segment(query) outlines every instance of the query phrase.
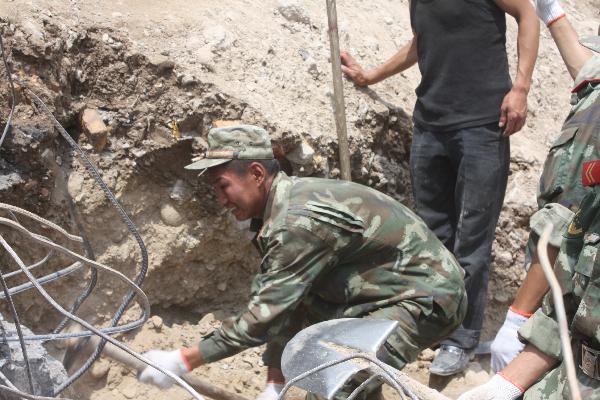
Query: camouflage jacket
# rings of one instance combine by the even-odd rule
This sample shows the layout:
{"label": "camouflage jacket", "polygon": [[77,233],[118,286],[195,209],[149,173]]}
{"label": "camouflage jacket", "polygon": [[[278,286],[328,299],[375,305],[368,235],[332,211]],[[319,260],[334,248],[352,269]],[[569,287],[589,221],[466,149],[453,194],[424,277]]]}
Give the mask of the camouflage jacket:
{"label": "camouflage jacket", "polygon": [[549,243],[560,248],[562,231],[569,222],[589,188],[584,188],[581,183],[582,166],[585,161],[600,159],[600,85],[597,81],[600,77],[600,55],[595,54],[582,68],[575,81],[575,88],[572,94],[572,107],[559,135],[550,148],[540,180],[538,195],[538,203],[540,210],[532,218],[530,223],[532,231],[537,238],[548,221],[552,222],[555,228]]}
{"label": "camouflage jacket", "polygon": [[[576,344],[581,340],[596,349],[600,349],[600,258],[598,252],[600,245],[600,184],[589,188],[591,192],[586,195],[565,233],[554,268],[555,273],[562,289],[566,313],[574,346],[575,360],[578,360],[578,348]],[[562,359],[562,352],[556,315],[551,295],[549,292],[545,297],[542,306],[521,328],[519,332],[520,337],[553,358]],[[587,382],[595,388],[600,386],[600,382],[586,377],[578,368],[578,378],[581,384]],[[544,385],[538,385],[533,390],[541,390],[534,398],[543,399]],[[558,368],[555,381],[559,381],[562,374],[562,363]],[[556,398],[571,398],[566,394]],[[560,389],[552,388],[553,393]]]}
{"label": "camouflage jacket", "polygon": [[262,256],[260,270],[252,282],[251,297],[246,309],[234,318],[224,321],[223,326],[201,341],[199,347],[205,362],[211,362],[232,355],[246,348],[263,344],[269,340],[269,327],[280,323],[308,296],[317,297],[323,304],[344,305],[344,316],[359,317],[377,309],[409,300],[416,302],[425,314],[432,312],[435,303],[443,312],[454,315],[464,295],[463,272],[453,256],[415,214],[394,199],[375,190],[355,183],[314,178],[295,178],[279,173],[274,180],[264,214],[263,223],[254,241]]}

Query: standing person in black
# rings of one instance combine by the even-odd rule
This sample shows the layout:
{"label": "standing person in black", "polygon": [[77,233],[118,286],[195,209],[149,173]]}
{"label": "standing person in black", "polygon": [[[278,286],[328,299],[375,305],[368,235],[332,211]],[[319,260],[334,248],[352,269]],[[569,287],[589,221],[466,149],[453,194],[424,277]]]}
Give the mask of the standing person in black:
{"label": "standing person in black", "polygon": [[[524,125],[527,112],[527,99],[539,41],[539,25],[533,5],[527,0],[411,0],[410,13],[413,39],[385,63],[370,70],[365,70],[347,53],[342,54],[342,68],[345,74],[359,86],[372,85],[417,63],[423,78],[416,90],[417,100],[413,115],[414,126],[410,165],[414,197],[418,214],[452,252],[464,269],[469,305],[463,325],[444,341],[429,370],[435,375],[452,375],[464,369],[479,341],[486,299],[491,249],[496,225],[503,202],[509,168],[509,136],[519,131]],[[506,49],[506,13],[512,15],[518,23],[518,64],[514,81],[510,79]]]}

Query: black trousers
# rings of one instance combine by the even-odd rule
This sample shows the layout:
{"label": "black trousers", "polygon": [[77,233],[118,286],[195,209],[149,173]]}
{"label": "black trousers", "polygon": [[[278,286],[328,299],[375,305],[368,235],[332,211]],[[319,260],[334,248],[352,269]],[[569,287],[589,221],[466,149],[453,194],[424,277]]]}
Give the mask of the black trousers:
{"label": "black trousers", "polygon": [[495,236],[495,229],[504,198],[509,170],[510,152],[509,140],[501,134],[498,125],[494,124],[443,132],[428,131],[414,126],[410,163],[413,191],[417,213],[444,244],[455,256],[465,272],[465,284],[468,300],[468,306],[466,316],[462,324],[443,344],[449,344],[468,349],[476,347],[479,341],[486,301],[492,243]]}

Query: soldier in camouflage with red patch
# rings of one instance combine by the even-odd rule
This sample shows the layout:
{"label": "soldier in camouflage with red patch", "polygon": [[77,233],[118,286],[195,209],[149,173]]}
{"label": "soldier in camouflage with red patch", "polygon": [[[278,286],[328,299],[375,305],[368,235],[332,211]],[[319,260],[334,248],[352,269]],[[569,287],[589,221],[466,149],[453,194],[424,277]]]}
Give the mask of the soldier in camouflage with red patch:
{"label": "soldier in camouflage with red patch", "polygon": [[585,162],[600,158],[600,53],[600,40],[599,36],[587,37],[580,41],[557,0],[536,0],[536,9],[541,19],[547,24],[568,69],[575,82],[571,100],[572,107],[559,135],[550,148],[540,180],[538,196],[539,211],[532,216],[530,222],[531,232],[527,250],[531,257],[531,267],[526,278],[509,310],[504,324],[497,335],[492,345],[492,368],[496,371],[500,370],[524,348],[517,338],[517,330],[535,311],[539,307],[548,287],[535,250],[538,238],[546,223],[553,222],[554,229],[550,238],[548,250],[551,262],[554,261],[562,240],[562,234],[586,193],[590,192],[590,188],[585,188],[581,182],[582,167]]}
{"label": "soldier in camouflage with red patch", "polygon": [[[396,320],[401,323],[385,344],[384,361],[399,369],[416,358],[419,352],[446,337],[461,323],[467,307],[462,270],[454,258],[418,216],[390,197],[373,189],[350,182],[313,178],[295,178],[278,171],[267,132],[254,126],[238,126],[210,130],[208,157],[187,167],[191,169],[206,169],[222,206],[230,209],[238,220],[253,218],[252,226],[256,229],[255,243],[262,257],[260,268],[252,283],[249,304],[239,315],[223,322],[222,327],[203,339],[197,348],[173,352],[157,352],[147,355],[157,361],[179,359],[182,365],[191,368],[230,356],[250,347],[267,343],[263,361],[270,367],[270,379],[281,382],[280,359],[285,343],[304,327],[320,321],[343,317],[359,317]],[[141,379],[161,384],[161,377],[148,367]]]}
{"label": "soldier in camouflage with red patch", "polygon": [[[582,177],[578,180],[589,190],[565,232],[554,267],[554,271],[561,287],[576,368],[576,377],[582,397],[588,400],[600,400],[600,259],[598,255],[600,244],[600,159],[582,164]],[[542,306],[519,330],[520,339],[527,344],[523,352],[487,383],[462,395],[458,400],[515,400],[523,395],[524,400],[565,400],[573,398],[566,377],[566,370],[561,346],[558,323],[551,293],[545,296]]]}

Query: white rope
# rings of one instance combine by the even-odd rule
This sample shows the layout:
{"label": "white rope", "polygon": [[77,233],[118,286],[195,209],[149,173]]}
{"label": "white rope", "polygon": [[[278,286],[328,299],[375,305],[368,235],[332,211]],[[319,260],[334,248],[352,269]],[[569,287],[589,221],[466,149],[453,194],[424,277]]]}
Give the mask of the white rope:
{"label": "white rope", "polygon": [[581,395],[577,381],[575,365],[570,341],[570,337],[565,309],[563,299],[562,290],[550,264],[547,249],[549,237],[554,226],[550,223],[546,225],[538,244],[537,249],[540,262],[547,280],[550,286],[559,329],[564,364],[566,368],[569,387],[573,400],[581,400]]}

